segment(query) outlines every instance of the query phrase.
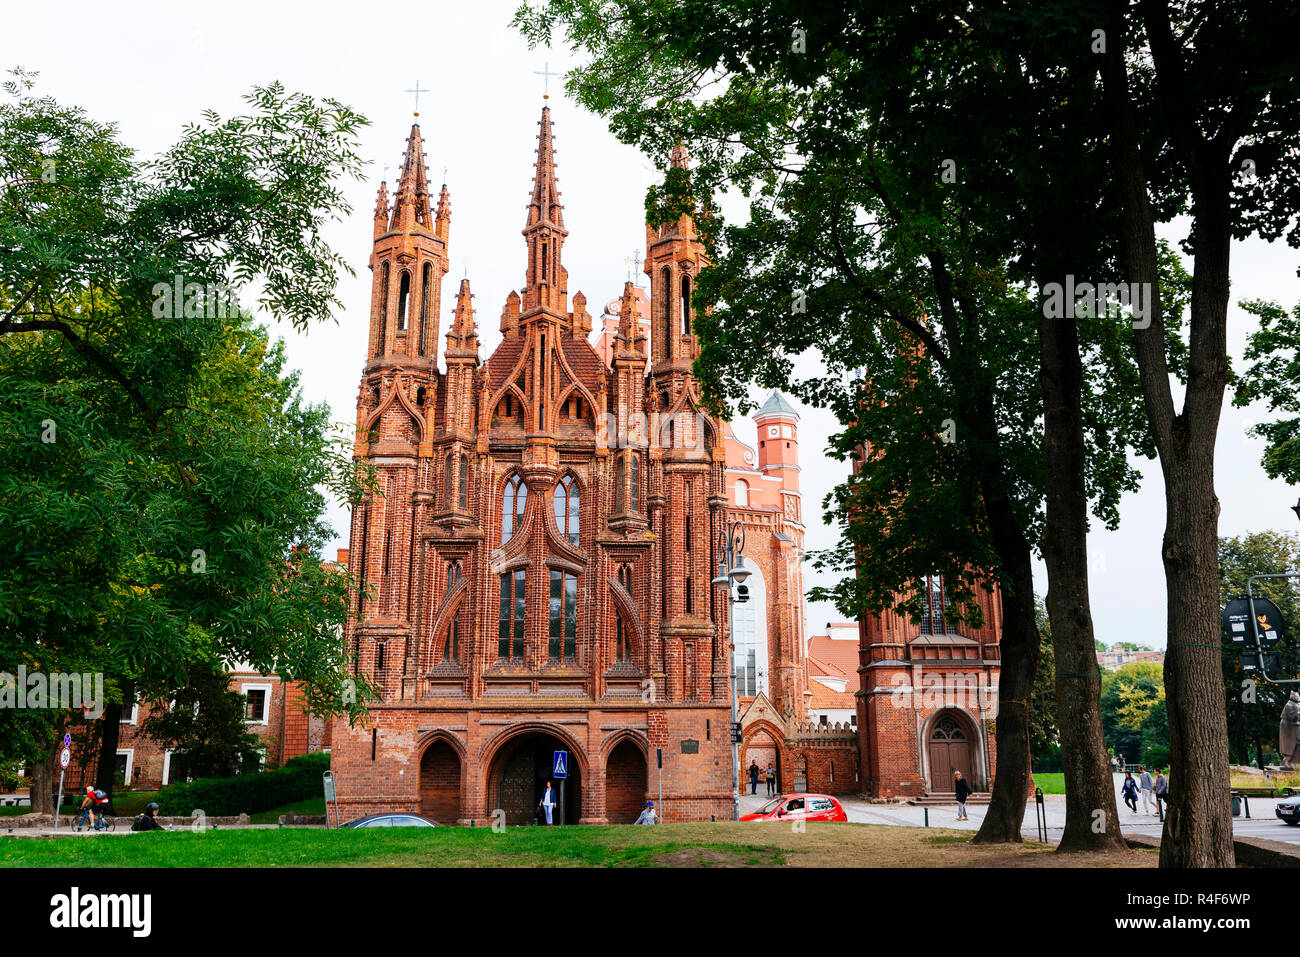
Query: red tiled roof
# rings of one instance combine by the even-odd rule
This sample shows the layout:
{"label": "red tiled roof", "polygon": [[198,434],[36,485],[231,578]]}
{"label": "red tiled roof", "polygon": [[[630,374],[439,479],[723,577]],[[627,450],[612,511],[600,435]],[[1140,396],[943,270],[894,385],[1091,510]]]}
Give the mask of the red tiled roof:
{"label": "red tiled roof", "polygon": [[849,691],[854,692],[860,689],[860,677],[857,671],[859,664],[859,649],[857,641],[835,640],[823,635],[811,637],[807,653],[810,659],[814,657],[820,661],[832,664],[841,670],[847,678]]}
{"label": "red tiled roof", "polygon": [[843,669],[832,663],[824,661],[810,653],[807,657],[809,675],[823,675],[846,680],[849,676]]}
{"label": "red tiled roof", "polygon": [[854,695],[850,692],[837,692],[827,687],[820,682],[814,680],[809,682],[809,687],[812,692],[810,708],[814,710],[845,709],[854,709],[856,705]]}

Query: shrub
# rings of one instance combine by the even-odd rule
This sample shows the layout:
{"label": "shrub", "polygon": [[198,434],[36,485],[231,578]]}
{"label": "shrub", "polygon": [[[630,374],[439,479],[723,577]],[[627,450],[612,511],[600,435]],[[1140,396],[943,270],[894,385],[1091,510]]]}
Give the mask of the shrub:
{"label": "shrub", "polygon": [[265,811],[320,795],[322,791],[322,773],[330,768],[330,754],[315,753],[292,758],[280,769],[226,778],[211,778],[169,785],[160,791],[156,799],[160,806],[160,813],[167,815],[187,815],[199,808],[210,816],[224,816]]}

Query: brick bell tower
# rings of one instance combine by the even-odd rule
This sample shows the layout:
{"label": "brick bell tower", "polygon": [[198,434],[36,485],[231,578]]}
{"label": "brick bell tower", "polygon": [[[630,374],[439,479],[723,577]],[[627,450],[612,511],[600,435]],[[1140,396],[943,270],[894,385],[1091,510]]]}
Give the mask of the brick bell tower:
{"label": "brick bell tower", "polygon": [[[647,224],[645,272],[651,284],[651,369],[644,402],[651,429],[649,456],[652,492],[648,501],[652,530],[662,539],[662,633],[670,699],[680,695],[695,701],[729,697],[729,668],[726,591],[710,584],[717,575],[715,557],[725,521],[725,454],[718,422],[706,413],[691,367],[699,352],[694,326],[693,283],[708,259],[691,217],[683,214],[678,220],[658,227]],[[690,161],[680,145],[671,152],[670,167],[686,170]]]}
{"label": "brick bell tower", "polygon": [[448,270],[450,199],[444,183],[435,211],[431,203],[422,136],[418,122],[411,127],[395,196],[390,203],[386,182],[381,183],[374,213],[373,245],[369,265],[373,275],[367,358],[358,394],[354,457],[375,467],[378,489],[353,511],[349,570],[372,585],[374,590],[354,597],[352,640],[364,673],[373,675],[384,694],[392,693],[403,672],[402,663],[413,651],[413,536],[418,510],[428,506],[419,490],[428,486],[432,452],[431,429],[437,392],[435,361],[442,279]]}

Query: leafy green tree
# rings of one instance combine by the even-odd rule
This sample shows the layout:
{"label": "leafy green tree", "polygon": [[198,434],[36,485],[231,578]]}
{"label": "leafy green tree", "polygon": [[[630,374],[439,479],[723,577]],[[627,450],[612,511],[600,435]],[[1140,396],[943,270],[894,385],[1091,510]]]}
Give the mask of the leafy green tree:
{"label": "leafy green tree", "polygon": [[[259,286],[262,308],[301,327],[330,316],[341,258],[320,239],[323,223],[346,210],[337,180],[360,171],[354,137],[365,120],[334,100],[316,101],[272,85],[249,94],[250,114],[223,119],[210,112],[156,159],[139,160],[118,140],[115,128],[32,92],[33,77],[15,73],[0,113],[0,393],[0,671],[24,661],[48,672],[99,671],[111,693],[101,724],[98,784],[110,791],[123,692],[148,701],[183,684],[193,662],[239,661],[305,684],[310,706],[320,714],[359,713],[368,689],[351,685],[341,638],[350,581],[317,556],[333,535],[324,520],[324,487],[353,502],[367,482],[352,465],[347,441],[330,426],[327,408],[304,403],[295,375],[285,373],[282,345],[271,343],[237,296]],[[52,751],[34,766],[36,805],[49,801]],[[46,727],[15,730],[3,753],[16,744],[30,759],[32,740],[48,739]]]}
{"label": "leafy green tree", "polygon": [[1115,753],[1123,755],[1127,763],[1136,763],[1144,759],[1144,723],[1158,702],[1164,701],[1164,687],[1161,665],[1149,662],[1131,662],[1103,676],[1100,699],[1103,728],[1107,741]]}
{"label": "leafy green tree", "polygon": [[[741,401],[752,379],[834,410],[845,429],[831,444],[843,456],[862,450],[860,471],[834,493],[826,519],[844,522],[844,537],[819,566],[854,574],[823,594],[852,616],[893,606],[916,615],[915,580],[938,570],[967,621],[976,621],[971,598],[996,581],[1004,599],[997,783],[978,841],[1019,841],[1030,749],[1027,711],[1040,648],[1033,610],[1031,558],[1041,541],[1048,568],[1069,810],[1062,850],[1117,845],[1119,834],[1091,828],[1093,809],[1115,806],[1096,703],[1098,679],[1087,591],[1087,510],[1113,526],[1119,494],[1136,486],[1125,448],[1151,452],[1136,401],[1137,376],[1118,323],[1046,319],[1034,287],[1070,271],[1099,274],[1118,252],[1110,241],[1099,145],[1087,132],[1100,105],[1093,86],[1071,79],[1061,60],[1061,29],[1020,19],[972,20],[965,5],[928,4],[922,9],[861,5],[553,0],[515,18],[532,42],[549,42],[557,26],[593,59],[570,74],[569,93],[610,120],[615,133],[661,161],[679,139],[691,145],[693,170],[669,169],[646,201],[653,220],[693,211],[713,260],[697,281],[697,304],[713,310],[696,321],[703,352],[695,369],[712,401]],[[723,189],[749,198],[746,216],[729,224],[713,199]],[[826,361],[825,374],[796,378],[795,359],[815,346]],[[1170,255],[1161,264],[1176,276],[1178,265]]]}
{"label": "leafy green tree", "polygon": [[[1099,117],[1107,138],[1126,278],[1151,293],[1150,323],[1133,335],[1148,426],[1163,469],[1167,521],[1161,548],[1166,575],[1168,631],[1165,671],[1174,787],[1161,846],[1161,866],[1182,867],[1233,866],[1231,812],[1222,795],[1229,789],[1228,742],[1219,647],[1218,503],[1214,486],[1215,446],[1224,393],[1229,381],[1227,334],[1232,242],[1248,237],[1300,239],[1300,53],[1292,39],[1300,29],[1300,8],[1279,0],[1227,0],[1215,3],[1174,0],[1071,4],[1096,16],[1102,40],[1097,56],[1107,109]],[[1166,321],[1182,321],[1182,306],[1172,305],[1158,266],[1157,226],[1184,214],[1190,218],[1183,249],[1195,260],[1187,311],[1190,372],[1180,408],[1171,381]]]}
{"label": "leafy green tree", "polygon": [[[1230,752],[1237,763],[1249,763],[1252,752],[1262,768],[1266,762],[1264,747],[1276,748],[1279,716],[1293,686],[1272,684],[1255,674],[1247,675],[1242,671],[1237,649],[1225,640],[1222,655],[1222,668]],[[1221,537],[1219,543],[1220,601],[1224,605],[1232,599],[1246,594],[1247,582],[1252,575],[1281,573],[1300,568],[1300,534],[1263,531],[1235,537]],[[1300,678],[1300,643],[1295,632],[1300,620],[1300,598],[1295,579],[1265,579],[1254,583],[1253,590],[1255,594],[1271,600],[1277,605],[1288,628],[1276,648],[1282,659],[1282,673],[1273,677]]]}
{"label": "leafy green tree", "polygon": [[177,771],[174,779],[217,777],[228,777],[259,764],[259,739],[249,731],[245,719],[245,698],[230,688],[228,674],[219,666],[199,664],[191,668],[186,685],[176,690],[167,707],[154,710],[141,727],[142,732],[173,752],[173,765]]}

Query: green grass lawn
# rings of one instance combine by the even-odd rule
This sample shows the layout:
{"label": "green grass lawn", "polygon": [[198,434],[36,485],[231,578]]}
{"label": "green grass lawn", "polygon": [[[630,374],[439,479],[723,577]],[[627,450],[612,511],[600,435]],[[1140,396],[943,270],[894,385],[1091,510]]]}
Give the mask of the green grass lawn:
{"label": "green grass lawn", "polygon": [[1063,772],[1035,772],[1033,776],[1034,785],[1042,790],[1044,794],[1065,794],[1064,776]]}
{"label": "green grass lawn", "polygon": [[973,846],[968,832],[852,824],[809,824],[802,833],[782,825],[724,823],[668,824],[649,828],[629,826],[548,828],[522,827],[495,833],[488,828],[297,829],[227,830],[71,835],[64,837],[0,837],[0,867],[283,867],[287,866],[478,867],[687,867],[816,866],[931,867],[941,866],[1004,867],[1067,866],[1154,867],[1158,856],[1154,851],[1127,851],[1060,858],[1050,847],[1029,843],[1018,846]]}

